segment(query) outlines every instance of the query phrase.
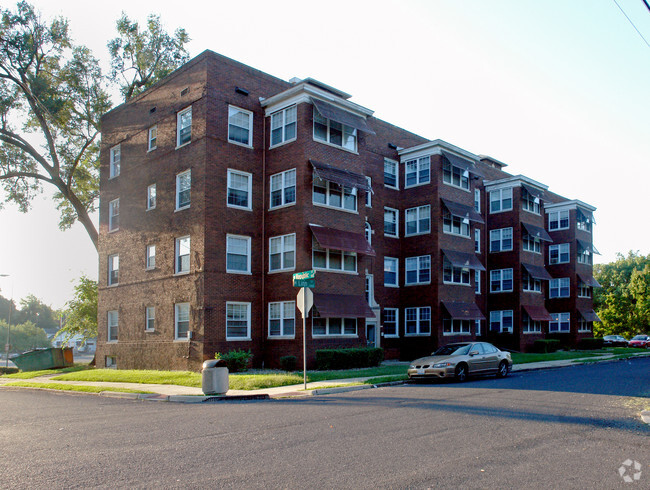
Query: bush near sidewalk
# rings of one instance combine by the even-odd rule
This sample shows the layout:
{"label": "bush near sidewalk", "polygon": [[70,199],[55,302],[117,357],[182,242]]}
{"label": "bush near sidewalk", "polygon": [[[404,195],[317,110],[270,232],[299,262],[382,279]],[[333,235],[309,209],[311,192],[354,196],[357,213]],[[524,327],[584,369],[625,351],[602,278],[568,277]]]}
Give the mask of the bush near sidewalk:
{"label": "bush near sidewalk", "polygon": [[316,360],[317,370],[330,370],[373,367],[378,366],[383,361],[384,357],[383,349],[379,348],[344,348],[340,349],[324,349],[316,350]]}

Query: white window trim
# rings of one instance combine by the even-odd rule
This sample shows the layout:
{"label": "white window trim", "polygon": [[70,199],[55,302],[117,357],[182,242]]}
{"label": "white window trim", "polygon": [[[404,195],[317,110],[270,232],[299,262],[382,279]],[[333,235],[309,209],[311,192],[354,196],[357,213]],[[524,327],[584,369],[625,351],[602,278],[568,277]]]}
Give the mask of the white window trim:
{"label": "white window trim", "polygon": [[[405,337],[430,336],[432,333],[433,325],[433,321],[431,313],[431,307],[427,306],[420,307],[405,307],[404,319]],[[413,310],[413,309],[417,311],[416,328],[416,333],[408,333],[407,330],[408,314],[408,310]],[[428,309],[429,311],[429,332],[422,332],[422,323],[421,312]]]}
{"label": "white window trim", "polygon": [[[157,202],[156,185],[155,183],[150,185],[147,188],[147,196],[146,211],[152,210],[156,208]],[[152,207],[151,203],[151,191],[153,188],[154,198],[154,202]]]}
{"label": "white window trim", "polygon": [[[358,329],[359,327],[357,318],[345,317],[333,317],[336,318],[340,318],[341,322],[341,334],[330,334],[330,318],[325,318],[326,322],[326,334],[314,334],[314,328],[313,323],[316,318],[312,316],[312,338],[358,338]],[[349,320],[351,319],[355,321],[356,334],[345,334],[345,320]]]}
{"label": "white window trim", "polygon": [[[112,287],[119,285],[119,254],[109,254],[107,263],[108,269],[107,282],[107,286]],[[116,271],[118,274],[118,279],[114,282],[112,281],[111,276],[113,271]],[[115,263],[115,258],[117,258],[117,268],[114,267]]]}
{"label": "white window trim", "polygon": [[[117,343],[119,339],[119,314],[118,310],[111,310],[107,312],[107,343]],[[113,326],[115,330],[116,336],[115,334],[115,339],[111,339],[111,317],[113,313],[115,318],[115,323]]]}
{"label": "white window trim", "polygon": [[[339,185],[328,180],[322,179],[326,184],[326,187],[320,186],[316,186],[314,178],[312,185],[312,205],[319,207],[323,207],[355,214],[359,214],[359,207],[358,190],[355,188],[351,188],[346,186],[340,185],[341,191],[341,206],[337,206],[330,204],[330,197],[331,193],[330,189],[331,185]],[[314,200],[314,187],[326,188],[325,196],[326,198],[326,203],[319,203]],[[346,194],[354,196],[355,202],[355,209],[349,209],[344,206]],[[349,189],[349,193],[345,191]]]}
{"label": "white window trim", "polygon": [[[253,112],[247,110],[233,105],[229,105],[228,110],[228,127],[227,140],[229,143],[251,149],[253,148],[253,126],[254,116]],[[249,136],[249,143],[244,143],[232,140],[231,141],[230,130],[231,122],[230,124],[231,111],[237,111],[249,115],[249,122],[248,126]]]}
{"label": "white window trim", "polygon": [[[431,232],[431,205],[423,205],[420,206],[409,208],[405,210],[405,219],[404,217],[405,225],[405,237],[421,235],[430,234]],[[420,230],[420,210],[424,208],[428,208],[428,220],[429,226],[428,230],[424,231]],[[409,219],[408,221],[409,211],[415,210],[416,219],[414,220],[416,224],[416,232],[412,233],[408,233],[408,229]]]}
{"label": "white window trim", "polygon": [[479,269],[475,269],[474,279],[475,285],[474,290],[476,295],[478,295],[482,294],[481,281],[481,272]]}
{"label": "white window trim", "polygon": [[[394,311],[395,315],[395,334],[386,334],[384,329],[384,338],[398,338],[400,337],[399,332],[399,308],[389,307],[385,308],[384,307],[384,311],[389,310]],[[383,322],[383,316],[382,318],[382,324]]]}
{"label": "white window trim", "polygon": [[481,246],[481,232],[480,228],[476,227],[474,230],[475,253],[479,254],[482,253]]}
{"label": "white window trim", "polygon": [[[399,238],[399,210],[385,206],[384,209],[384,237],[397,238]],[[386,233],[385,228],[385,215],[386,211],[392,211],[395,217],[395,235],[389,234]]]}
{"label": "white window trim", "polygon": [[[336,144],[331,142],[331,124],[332,120],[320,115],[319,116],[327,121],[327,135],[325,140],[317,138],[315,128],[316,120],[315,115],[318,111],[314,106],[313,111],[314,114],[312,122],[312,135],[313,141],[346,151],[354,154],[358,154],[358,131],[357,129],[335,121],[333,121],[341,125],[341,131],[342,135],[345,134],[345,128],[351,129],[354,136],[354,149],[346,148],[345,146]],[[342,137],[342,143],[343,141],[343,135]]]}
{"label": "white window trim", "polygon": [[[226,302],[226,341],[251,341],[251,302]],[[247,337],[232,337],[228,336],[228,315],[227,310],[229,305],[245,305],[247,308]]]}
{"label": "white window trim", "polygon": [[[471,269],[464,267],[460,267],[453,265],[447,258],[443,258],[443,272],[442,276],[443,280],[443,284],[448,285],[471,286]],[[451,268],[452,274],[451,272],[452,280],[450,281],[444,279],[445,275],[445,268]],[[461,270],[460,278],[461,276],[461,281],[454,281],[453,279],[455,270]],[[461,271],[466,270],[468,271],[468,281],[463,283],[462,279],[463,275]],[[450,267],[445,267],[448,263]]]}
{"label": "white window trim", "polygon": [[[121,145],[119,144],[110,148],[109,157],[109,180],[117,177],[120,175],[121,157]],[[119,156],[119,157],[116,161],[115,156],[116,152]]]}
{"label": "white window trim", "polygon": [[[190,273],[191,269],[191,239],[189,234],[185,236],[179,237],[175,239],[175,258],[174,271],[174,275],[185,275]],[[189,260],[188,261],[188,271],[179,271],[180,257],[181,259],[180,252],[180,241],[187,238],[190,245],[190,249],[188,253]]]}
{"label": "white window trim", "polygon": [[[456,166],[449,162],[449,166],[451,167],[451,181],[448,182],[445,180],[444,169],[446,165],[444,159],[441,170],[441,180],[444,185],[448,185],[457,189],[462,190],[466,192],[471,192],[471,179],[469,171],[460,167]],[[460,170],[461,174],[461,184],[457,185],[453,183],[453,179],[454,169]],[[462,177],[465,177],[465,174],[467,174],[466,178],[467,180],[467,187],[463,187],[462,182],[463,182]]]}
{"label": "white window trim", "polygon": [[[490,293],[494,294],[505,293],[513,292],[514,286],[514,272],[513,268],[505,268],[503,269],[496,269],[490,270],[490,274],[489,278],[490,284]],[[503,289],[504,279],[504,271],[510,271],[510,280],[512,284],[510,289]],[[500,289],[497,291],[493,290],[492,283],[493,282],[492,278],[492,274],[498,272],[499,272],[499,279]]]}
{"label": "white window trim", "polygon": [[[474,188],[474,208],[476,212],[480,213],[481,211],[481,196],[480,189],[476,188],[475,190]],[[477,205],[478,202],[478,207]]]}
{"label": "white window trim", "polygon": [[[155,330],[155,307],[153,306],[146,306],[145,309],[145,332],[154,332]],[[154,328],[149,328],[149,320],[153,320],[154,324]],[[150,310],[153,311],[153,315],[150,315]]]}
{"label": "white window trim", "polygon": [[[491,310],[489,318],[489,331],[492,331],[492,313],[499,313],[499,333],[513,333],[514,329],[514,310]],[[511,326],[509,329],[507,328],[504,329],[504,316],[509,316],[511,319]],[[504,313],[509,313],[509,315],[504,315]]]}
{"label": "white window trim", "polygon": [[[553,265],[564,264],[570,263],[571,259],[571,250],[570,243],[561,243],[559,244],[555,244],[549,245],[548,249],[549,257],[548,255],[549,265]],[[552,263],[551,254],[553,250],[557,250],[557,261]],[[561,260],[562,254],[566,255],[566,260]],[[566,248],[566,253],[561,251]]]}
{"label": "white window trim", "polygon": [[[109,233],[119,231],[119,203],[120,199],[118,198],[109,202],[108,211],[109,216],[108,223],[108,228]],[[118,212],[116,215],[112,213],[113,203],[117,203],[117,208]],[[113,222],[116,216],[118,219],[118,225],[113,227]]]}
{"label": "white window trim", "polygon": [[[181,303],[174,303],[174,341],[183,341],[185,342],[191,340],[191,306],[189,302],[185,302]],[[179,311],[180,307],[187,305],[188,311],[188,329],[186,337],[179,337],[178,327],[179,323]]]}
{"label": "white window trim", "polygon": [[[418,158],[405,161],[404,168],[405,173],[404,176],[404,189],[412,188],[424,185],[431,184],[431,169],[430,156],[426,156]],[[407,183],[408,165],[415,163],[416,167],[416,183],[409,185]],[[420,177],[420,166],[423,164],[428,167],[428,180],[421,182],[419,181]]]}
{"label": "white window trim", "polygon": [[[269,238],[268,255],[268,264],[269,262],[268,271],[270,273],[275,273],[295,270],[296,264],[296,236],[295,232],[290,234],[275,236]],[[293,248],[294,258],[294,263],[292,267],[284,267],[284,254],[290,250],[284,250],[284,237],[294,236],[294,244]],[[281,251],[279,253],[281,257],[281,261],[282,267],[277,269],[271,269],[271,263],[272,249],[271,242],[274,240],[279,240],[281,245],[280,247]]]}
{"label": "white window trim", "polygon": [[[512,187],[506,187],[489,191],[489,214],[497,214],[514,210],[514,195]],[[500,209],[496,211],[492,209],[492,201],[493,203],[492,194],[495,193],[499,193],[499,197],[498,201],[500,202]],[[503,208],[503,196],[504,192],[510,190],[510,208]]]}
{"label": "white window trim", "polygon": [[365,192],[365,207],[372,208],[372,181],[371,177],[367,176],[366,175],[367,186],[368,184],[368,189],[370,189]]}
{"label": "white window trim", "polygon": [[[252,211],[252,181],[253,177],[251,173],[241,171],[229,168],[227,170],[227,176],[226,201],[227,207],[237,209]],[[228,200],[229,193],[231,186],[231,174],[237,174],[241,176],[247,177],[248,181],[247,189],[248,197],[248,206],[242,206],[234,204],[229,203]]]}
{"label": "white window trim", "polygon": [[[296,103],[289,106],[274,112],[270,116],[269,149],[277,148],[278,147],[292,142],[297,140],[298,126],[297,107]],[[273,125],[273,117],[278,114],[282,114],[282,138],[280,142],[275,144],[272,143]],[[296,129],[295,136],[289,139],[286,139],[287,115],[287,111],[294,108],[296,113],[296,120],[292,123],[296,125]]]}
{"label": "white window trim", "polygon": [[[554,278],[549,281],[549,285],[548,296],[549,299],[554,299],[571,298],[571,282],[569,277],[563,277],[561,278]],[[553,289],[557,289],[558,292],[558,296],[552,296],[551,293]],[[567,289],[567,295],[561,295],[562,289]],[[557,287],[553,287],[553,282],[557,282]],[[567,283],[567,286],[565,287],[562,286],[562,282]]]}
{"label": "white window trim", "polygon": [[[508,252],[513,250],[514,232],[512,227],[505,227],[507,228],[493,229],[489,231],[489,252],[492,253]],[[503,248],[504,238],[504,233],[506,230],[510,230],[510,248]],[[492,243],[493,241],[492,234],[498,232],[499,238],[498,237],[499,246],[499,250],[492,250]]]}
{"label": "white window trim", "polygon": [[395,187],[385,183],[385,177],[384,178],[384,187],[395,190],[399,190],[400,189],[399,184],[399,163],[396,161],[389,159],[384,158],[384,171],[383,175],[385,176],[385,166],[387,162],[388,163],[393,165],[395,169],[395,183],[396,181]]}
{"label": "white window trim", "polygon": [[[542,328],[541,321],[537,320],[533,320],[530,316],[525,313],[522,313],[522,324],[521,328],[524,335],[536,334],[540,334],[542,332]],[[532,329],[530,328],[532,324]]]}
{"label": "white window trim", "polygon": [[[312,244],[312,268],[316,270],[320,270],[329,272],[347,274],[358,275],[358,254],[355,252],[351,252],[340,250],[335,250],[321,247],[314,238]],[[314,248],[314,243],[319,247],[319,251],[326,253],[326,267],[319,267],[314,264],[314,252],[316,251]],[[330,268],[330,256],[332,252],[337,253],[341,253],[341,269]],[[355,267],[354,271],[344,269],[345,257],[349,256],[353,256],[355,259]]]}
{"label": "white window trim", "polygon": [[[399,259],[394,257],[384,257],[384,286],[387,287],[399,288]],[[394,262],[396,266],[395,271],[396,279],[395,284],[387,283],[385,281],[385,274],[386,268],[385,270],[386,259],[388,259]]]}
{"label": "white window trim", "polygon": [[[550,313],[552,318],[549,322],[549,333],[567,333],[571,331],[571,321],[570,312],[562,312],[560,313]],[[561,329],[561,323],[568,323],[568,329]],[[552,329],[552,324],[554,323],[558,324],[556,329]],[[563,317],[566,320],[562,320]],[[557,320],[554,319],[557,318]]]}
{"label": "white window trim", "polygon": [[[269,211],[283,208],[296,205],[297,199],[297,172],[295,168],[274,174],[269,177]],[[274,206],[272,204],[272,183],[273,177],[277,176],[281,174],[282,184],[281,189],[282,201],[284,203]],[[294,202],[285,203],[285,190],[288,186],[285,186],[286,176],[289,172],[293,172],[296,177],[294,185]]]}
{"label": "white window trim", "polygon": [[192,105],[182,110],[177,113],[176,137],[176,149],[186,146],[192,142],[192,134],[191,136],[192,121],[190,124],[190,140],[182,144],[180,142],[180,137],[181,129],[180,125],[182,116],[188,112],[192,113]]}
{"label": "white window trim", "polygon": [[[156,259],[156,246],[155,244],[151,244],[146,246],[145,253],[145,270],[154,270],[156,267],[155,263]],[[153,260],[154,264],[152,265],[149,264],[149,260],[150,256],[149,252],[152,248],[153,250]]]}
{"label": "white window trim", "polygon": [[[407,257],[405,259],[405,272],[404,276],[405,286],[422,285],[431,284],[431,266],[432,264],[430,255],[421,255],[423,256]],[[420,259],[426,257],[427,257],[429,261],[429,265],[428,269],[429,273],[429,281],[419,281],[420,270]],[[409,261],[413,262],[414,259],[418,268],[415,269],[418,281],[414,282],[408,282],[408,276],[409,269],[408,267]]]}
{"label": "white window trim", "polygon": [[[533,236],[524,231],[522,235],[522,251],[536,254],[541,255],[543,247],[542,246],[541,239],[537,237],[533,237]],[[534,249],[526,248],[526,243],[531,243],[532,241]],[[534,250],[535,243],[539,245],[539,251]],[[528,236],[530,240],[526,240],[526,236]]]}
{"label": "white window trim", "polygon": [[[191,191],[192,185],[191,172],[191,168],[176,175],[175,203],[175,212],[190,208],[191,204]],[[180,194],[180,188],[179,186],[181,178],[188,173],[190,177],[190,187],[189,185],[190,193],[190,203],[181,207],[179,206]]]}
{"label": "white window trim", "polygon": [[[226,273],[245,275],[251,275],[251,237],[247,236],[238,235],[230,234],[226,234]],[[230,269],[228,267],[228,262],[227,258],[229,253],[228,242],[229,244],[229,238],[241,239],[246,241],[247,247],[246,255],[247,259],[247,270],[243,271]]]}
{"label": "white window trim", "polygon": [[[471,222],[466,218],[462,218],[454,215],[447,210],[442,212],[442,228],[443,234],[470,239],[472,239],[471,228]],[[453,231],[454,225],[454,220],[459,220],[463,224],[467,225],[468,234],[458,233]],[[451,218],[451,231],[445,231],[445,221],[447,213]],[[462,231],[462,226],[460,228]]]}
{"label": "white window trim", "polygon": [[[268,303],[268,325],[267,335],[269,339],[295,339],[296,325],[296,313],[295,315],[296,306],[295,301],[276,301]],[[280,317],[274,320],[280,320],[280,328],[282,333],[279,335],[271,335],[271,304],[280,304]],[[284,335],[284,321],[290,319],[284,317],[285,309],[285,304],[291,304],[293,307],[293,312],[294,316],[290,318],[292,318],[294,322],[294,335]]]}
{"label": "white window trim", "polygon": [[[150,127],[148,131],[147,143],[148,149],[147,151],[150,152],[156,149],[157,149],[157,125],[153,125],[155,126]],[[151,143],[152,141],[152,132],[155,131],[156,133],[156,142],[154,146],[153,147]]]}
{"label": "white window trim", "polygon": [[[558,231],[563,230],[570,229],[571,224],[570,219],[570,214],[569,210],[560,210],[556,211],[547,211],[548,217],[548,231]],[[562,227],[560,226],[561,220],[561,214],[566,212],[567,218],[567,226]],[[551,216],[555,215],[557,219],[556,220],[559,227],[553,228],[551,226]]]}
{"label": "white window trim", "polygon": [[[448,337],[453,336],[457,337],[462,336],[472,336],[472,324],[476,325],[475,324],[475,320],[471,320],[467,319],[466,320],[450,318],[444,318],[442,322],[442,329],[443,335]],[[468,322],[469,326],[469,331],[467,332],[457,331],[454,327],[454,321],[460,322],[461,326],[463,322]],[[451,326],[451,331],[447,332],[445,330],[445,322],[450,322]]]}

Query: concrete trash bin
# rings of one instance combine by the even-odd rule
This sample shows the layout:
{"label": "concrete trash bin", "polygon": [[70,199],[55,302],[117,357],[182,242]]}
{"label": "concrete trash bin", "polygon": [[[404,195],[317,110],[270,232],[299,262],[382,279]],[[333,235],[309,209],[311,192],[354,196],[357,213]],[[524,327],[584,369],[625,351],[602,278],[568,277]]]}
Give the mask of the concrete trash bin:
{"label": "concrete trash bin", "polygon": [[226,362],[220,359],[216,359],[214,360],[209,360],[204,362],[202,368],[202,390],[205,395],[225,394],[229,389],[229,373]]}

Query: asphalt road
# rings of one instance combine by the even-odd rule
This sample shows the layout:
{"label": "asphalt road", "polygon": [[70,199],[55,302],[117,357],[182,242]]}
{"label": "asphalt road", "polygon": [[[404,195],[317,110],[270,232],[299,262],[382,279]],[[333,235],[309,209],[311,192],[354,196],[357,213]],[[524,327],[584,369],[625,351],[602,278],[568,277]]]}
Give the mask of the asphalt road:
{"label": "asphalt road", "polygon": [[[650,403],[650,358],[516,374],[506,379],[478,379],[461,385],[449,383],[408,385],[297,399],[248,402],[219,402],[197,405],[140,401],[0,388],[0,447],[5,448],[0,461],[0,488],[67,488],[84,487],[187,488],[225,487],[234,488],[590,488],[650,488],[650,428],[639,420],[639,410]],[[626,485],[618,470],[627,459],[641,463],[640,480]],[[634,475],[633,464],[623,476]]]}

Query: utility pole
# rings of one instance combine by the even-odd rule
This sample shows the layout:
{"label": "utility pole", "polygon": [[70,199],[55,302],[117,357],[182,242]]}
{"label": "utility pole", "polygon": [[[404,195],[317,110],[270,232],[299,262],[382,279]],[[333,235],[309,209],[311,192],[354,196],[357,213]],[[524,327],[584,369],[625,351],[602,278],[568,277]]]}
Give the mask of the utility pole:
{"label": "utility pole", "polygon": [[[4,367],[8,367],[9,356],[10,344],[10,334],[11,322],[13,303],[13,283],[12,285],[12,289],[10,302],[9,309],[8,322],[6,342],[5,346],[6,366]],[[0,274],[0,277],[9,277],[9,274]]]}

